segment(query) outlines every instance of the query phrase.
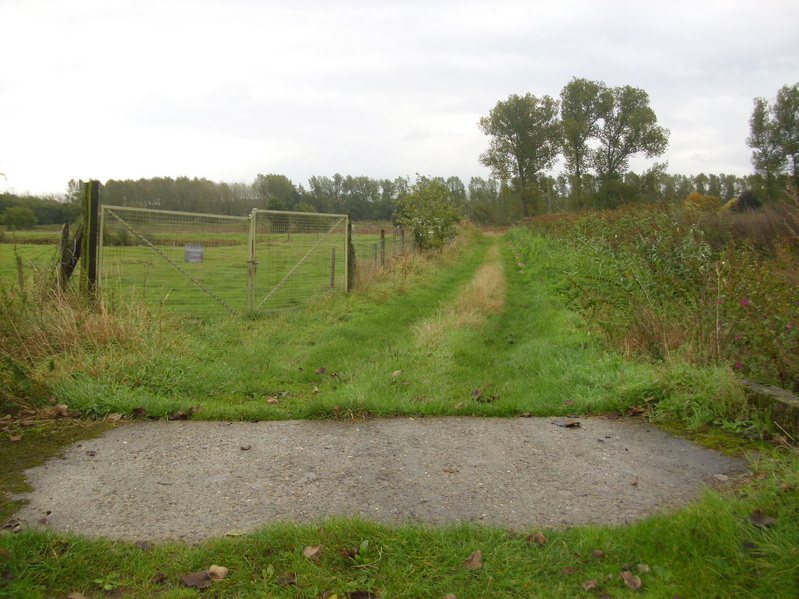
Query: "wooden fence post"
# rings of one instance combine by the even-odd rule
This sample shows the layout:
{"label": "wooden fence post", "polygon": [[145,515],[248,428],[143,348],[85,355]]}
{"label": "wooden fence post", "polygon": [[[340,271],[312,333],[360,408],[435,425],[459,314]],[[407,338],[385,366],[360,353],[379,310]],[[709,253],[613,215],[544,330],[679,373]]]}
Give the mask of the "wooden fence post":
{"label": "wooden fence post", "polygon": [[385,230],[381,228],[380,235],[380,248],[381,266],[385,267],[386,261],[386,241]]}
{"label": "wooden fence post", "polygon": [[97,281],[98,232],[99,214],[99,181],[94,180],[84,183],[83,194],[84,192],[83,203],[84,233],[82,243],[81,258],[82,280],[84,290],[89,293],[94,293]]}

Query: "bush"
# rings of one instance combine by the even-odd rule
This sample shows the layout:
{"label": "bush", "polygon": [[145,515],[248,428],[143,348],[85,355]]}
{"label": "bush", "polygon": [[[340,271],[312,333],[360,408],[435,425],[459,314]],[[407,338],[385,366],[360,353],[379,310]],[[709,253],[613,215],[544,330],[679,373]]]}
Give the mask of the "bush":
{"label": "bush", "polygon": [[409,194],[403,197],[399,202],[397,210],[394,215],[394,221],[398,224],[411,230],[414,235],[418,248],[425,249],[440,247],[449,239],[455,236],[455,225],[460,221],[460,208],[451,196],[450,190],[442,181],[420,177]]}
{"label": "bush", "polygon": [[579,259],[568,268],[559,290],[570,298],[613,348],[656,361],[686,360],[694,365],[722,367],[763,383],[799,390],[799,343],[796,289],[799,284],[799,237],[792,228],[799,222],[799,206],[784,204],[758,212],[736,213],[703,212],[692,205],[627,206],[613,211],[561,215],[531,219],[529,227],[578,250]]}
{"label": "bush", "polygon": [[25,206],[13,206],[8,208],[0,218],[0,224],[4,225],[10,230],[16,230],[31,229],[37,224],[38,220],[36,216],[32,210]]}

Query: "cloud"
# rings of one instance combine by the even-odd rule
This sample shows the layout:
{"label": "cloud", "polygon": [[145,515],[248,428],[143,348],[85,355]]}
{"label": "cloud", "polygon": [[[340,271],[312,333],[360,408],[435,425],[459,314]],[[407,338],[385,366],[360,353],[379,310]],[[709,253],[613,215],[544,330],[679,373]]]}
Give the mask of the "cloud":
{"label": "cloud", "polygon": [[556,96],[573,76],[645,88],[662,124],[672,131],[668,160],[671,172],[752,172],[745,140],[754,96],[772,97],[780,86],[797,82],[799,51],[794,40],[799,6],[789,1],[572,1],[544,2],[427,0],[380,3],[362,0],[322,1],[190,0],[71,0],[28,0],[0,3],[0,21],[5,24],[0,53],[13,57],[0,71],[0,170],[8,175],[7,189],[60,192],[70,178],[128,178],[188,175],[229,181],[252,180],[257,173],[282,173],[302,184],[312,175],[349,174],[384,178],[420,174],[462,177],[489,176],[477,159],[488,143],[475,123],[512,92]]}

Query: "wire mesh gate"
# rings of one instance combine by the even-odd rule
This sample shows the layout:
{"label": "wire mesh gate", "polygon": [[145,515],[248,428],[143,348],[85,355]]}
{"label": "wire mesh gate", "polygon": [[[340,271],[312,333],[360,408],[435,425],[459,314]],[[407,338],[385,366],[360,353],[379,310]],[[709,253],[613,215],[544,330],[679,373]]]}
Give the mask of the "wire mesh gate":
{"label": "wire mesh gate", "polygon": [[304,301],[326,291],[348,289],[348,252],[349,218],[345,215],[256,210],[246,217],[188,213],[102,205],[100,217],[99,285],[105,297],[136,300],[191,314],[204,315],[299,308]]}

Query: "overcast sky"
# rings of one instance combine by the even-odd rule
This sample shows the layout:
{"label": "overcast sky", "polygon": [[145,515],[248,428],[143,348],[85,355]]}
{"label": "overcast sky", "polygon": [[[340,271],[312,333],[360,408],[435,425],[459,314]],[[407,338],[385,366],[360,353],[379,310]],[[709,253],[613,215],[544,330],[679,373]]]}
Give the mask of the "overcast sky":
{"label": "overcast sky", "polygon": [[[773,98],[780,87],[799,82],[799,2],[792,0],[657,1],[567,0],[528,1],[402,0],[261,1],[251,0],[0,0],[0,173],[0,191],[62,194],[69,179],[100,180],[182,175],[249,184],[258,173],[281,173],[303,186],[312,175],[364,175],[375,178],[423,175],[469,178],[491,175],[478,161],[488,142],[475,123],[512,93],[557,96],[572,76],[600,80],[611,86],[630,85],[646,90],[660,123],[671,131],[666,159],[671,173],[751,173],[750,151],[745,142],[754,97]],[[633,168],[641,171],[649,161],[638,161]]]}

